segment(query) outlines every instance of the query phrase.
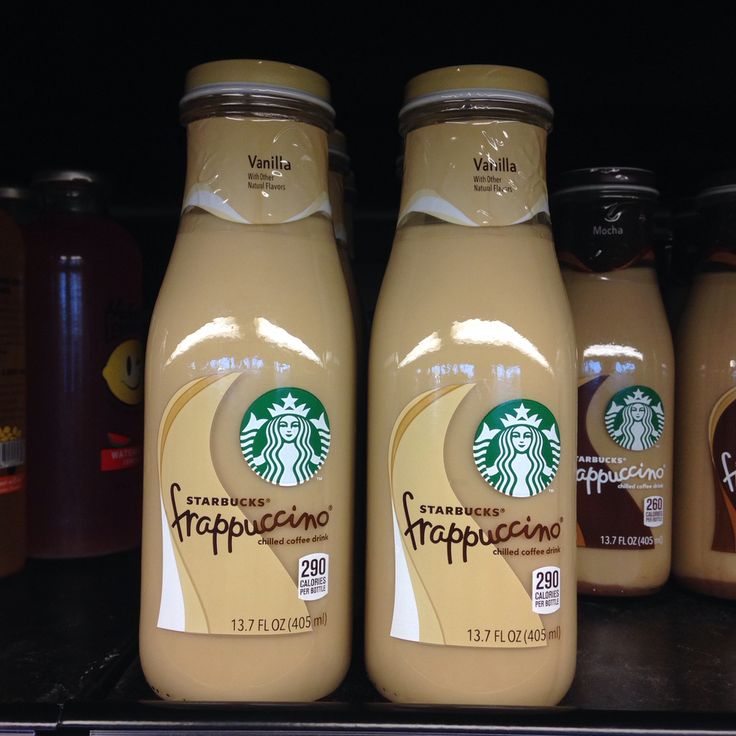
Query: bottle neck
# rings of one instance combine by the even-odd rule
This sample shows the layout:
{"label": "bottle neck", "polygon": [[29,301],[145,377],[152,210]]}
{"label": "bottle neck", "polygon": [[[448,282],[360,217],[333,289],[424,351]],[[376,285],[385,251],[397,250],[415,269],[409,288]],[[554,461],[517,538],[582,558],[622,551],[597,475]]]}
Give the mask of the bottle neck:
{"label": "bottle neck", "polygon": [[330,204],[331,206],[335,238],[339,248],[347,249],[347,232],[345,218],[345,178],[342,172],[331,168],[328,175]]}
{"label": "bottle neck", "polygon": [[430,218],[468,227],[500,227],[536,221],[547,221],[549,214],[546,180],[546,131],[540,126],[519,120],[473,120],[442,122],[416,128],[407,133],[406,140],[399,226],[408,225]]}
{"label": "bottle neck", "polygon": [[291,120],[245,117],[224,117],[218,116],[194,120],[187,125],[188,146],[187,167],[183,212],[198,208],[228,221],[243,224],[277,224],[296,221],[317,214],[330,217],[327,174],[327,134],[323,129],[308,123]]}
{"label": "bottle neck", "polygon": [[560,198],[553,206],[553,225],[559,260],[562,264],[579,271],[590,272],[609,272],[637,266],[655,267],[655,257],[653,230],[653,219],[655,200],[595,197],[585,200]]}

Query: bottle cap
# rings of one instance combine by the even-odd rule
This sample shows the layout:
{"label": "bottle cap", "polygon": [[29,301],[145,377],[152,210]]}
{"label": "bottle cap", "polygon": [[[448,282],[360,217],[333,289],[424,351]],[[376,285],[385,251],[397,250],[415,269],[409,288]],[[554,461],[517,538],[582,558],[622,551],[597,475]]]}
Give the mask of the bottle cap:
{"label": "bottle cap", "polygon": [[307,101],[320,106],[335,114],[330,104],[330,86],[326,79],[316,72],[297,66],[280,62],[242,59],[208,62],[195,67],[186,74],[185,94],[181,101],[182,105],[196,98],[211,95],[234,94],[265,94]]}
{"label": "bottle cap", "polygon": [[733,199],[736,194],[736,171],[732,170],[728,170],[710,176],[705,179],[701,185],[701,189],[696,198],[696,207],[705,204],[710,204],[717,199]]}
{"label": "bottle cap", "polygon": [[608,195],[625,195],[630,197],[657,198],[659,193],[656,187],[655,175],[652,171],[640,168],[630,167],[591,167],[572,170],[560,175],[558,185],[553,193],[554,197],[564,197],[595,194]]}
{"label": "bottle cap", "polygon": [[551,114],[552,108],[549,102],[549,90],[546,80],[536,73],[515,67],[492,65],[467,65],[442,68],[423,73],[410,80],[405,89],[404,106],[399,114],[402,115],[410,110],[430,103],[455,100],[478,99],[526,103],[541,108]]}

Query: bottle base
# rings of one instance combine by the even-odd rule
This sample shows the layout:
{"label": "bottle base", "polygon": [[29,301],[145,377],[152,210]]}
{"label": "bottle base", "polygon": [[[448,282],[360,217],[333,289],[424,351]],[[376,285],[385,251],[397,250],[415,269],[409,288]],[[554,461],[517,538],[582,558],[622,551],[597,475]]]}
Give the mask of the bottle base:
{"label": "bottle base", "polygon": [[653,595],[661,591],[664,587],[664,583],[652,586],[645,586],[639,587],[615,585],[607,585],[590,583],[582,581],[578,581],[577,591],[579,595],[601,597],[640,597]]}
{"label": "bottle base", "polygon": [[714,597],[733,600],[736,600],[736,582],[732,582],[718,581],[692,577],[682,576],[674,576],[679,585],[695,592]]}

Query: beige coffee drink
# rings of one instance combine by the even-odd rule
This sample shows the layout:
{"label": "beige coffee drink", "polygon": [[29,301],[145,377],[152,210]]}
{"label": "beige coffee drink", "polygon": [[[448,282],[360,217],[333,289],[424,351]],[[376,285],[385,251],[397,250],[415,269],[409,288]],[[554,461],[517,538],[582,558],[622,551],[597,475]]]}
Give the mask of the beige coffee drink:
{"label": "beige coffee drink", "polygon": [[578,353],[578,423],[577,492],[578,591],[596,595],[638,595],[656,592],[669,577],[671,552],[674,361],[671,336],[656,276],[651,222],[658,197],[652,173],[641,169],[608,167],[579,170],[563,174],[552,204],[555,237],[574,320]]}
{"label": "beige coffee drink", "polygon": [[350,660],[354,413],[354,338],[348,298],[333,235],[327,191],[327,134],[332,118],[327,81],[313,72],[276,62],[233,61],[205,64],[190,71],[181,113],[188,130],[188,167],[183,210],[177,240],[152,319],[146,374],[146,426],[142,594],[140,636],[141,659],[146,678],[157,693],[166,699],[224,701],[305,701],[325,696],[340,683]]}
{"label": "beige coffee drink", "polygon": [[680,325],[677,348],[677,382],[676,489],[673,572],[680,582],[698,592],[736,600],[736,372],[736,232],[733,225],[736,212],[736,183],[731,175],[714,181],[698,198],[703,262],[695,280]]}
{"label": "beige coffee drink", "polygon": [[552,117],[545,80],[530,72],[506,67],[472,66],[431,71],[410,81],[400,119],[407,142],[399,223],[374,322],[369,369],[369,443],[366,650],[368,673],[380,692],[393,701],[423,703],[551,705],[558,702],[569,687],[575,668],[576,628],[575,545],[575,351],[572,324],[550,232],[545,177],[546,134]]}

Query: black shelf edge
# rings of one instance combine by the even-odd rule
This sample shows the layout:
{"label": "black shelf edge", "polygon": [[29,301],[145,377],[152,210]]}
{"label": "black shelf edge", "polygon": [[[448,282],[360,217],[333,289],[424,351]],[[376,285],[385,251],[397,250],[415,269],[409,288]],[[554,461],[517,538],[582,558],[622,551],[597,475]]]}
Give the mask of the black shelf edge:
{"label": "black shelf edge", "polygon": [[0,703],[0,734],[11,732],[16,732],[26,733],[34,731],[44,731],[55,730],[61,721],[62,706],[51,703]]}
{"label": "black shelf edge", "polygon": [[65,706],[60,728],[120,733],[144,730],[148,732],[229,732],[293,734],[366,734],[521,734],[525,735],[596,734],[600,736],[645,733],[649,736],[676,734],[683,736],[736,734],[736,716],[732,713],[651,711],[595,711],[562,707],[534,709],[526,708],[507,709],[470,707],[405,706],[392,704],[344,704],[340,703],[231,705],[223,704],[147,702],[121,703],[75,702]]}

